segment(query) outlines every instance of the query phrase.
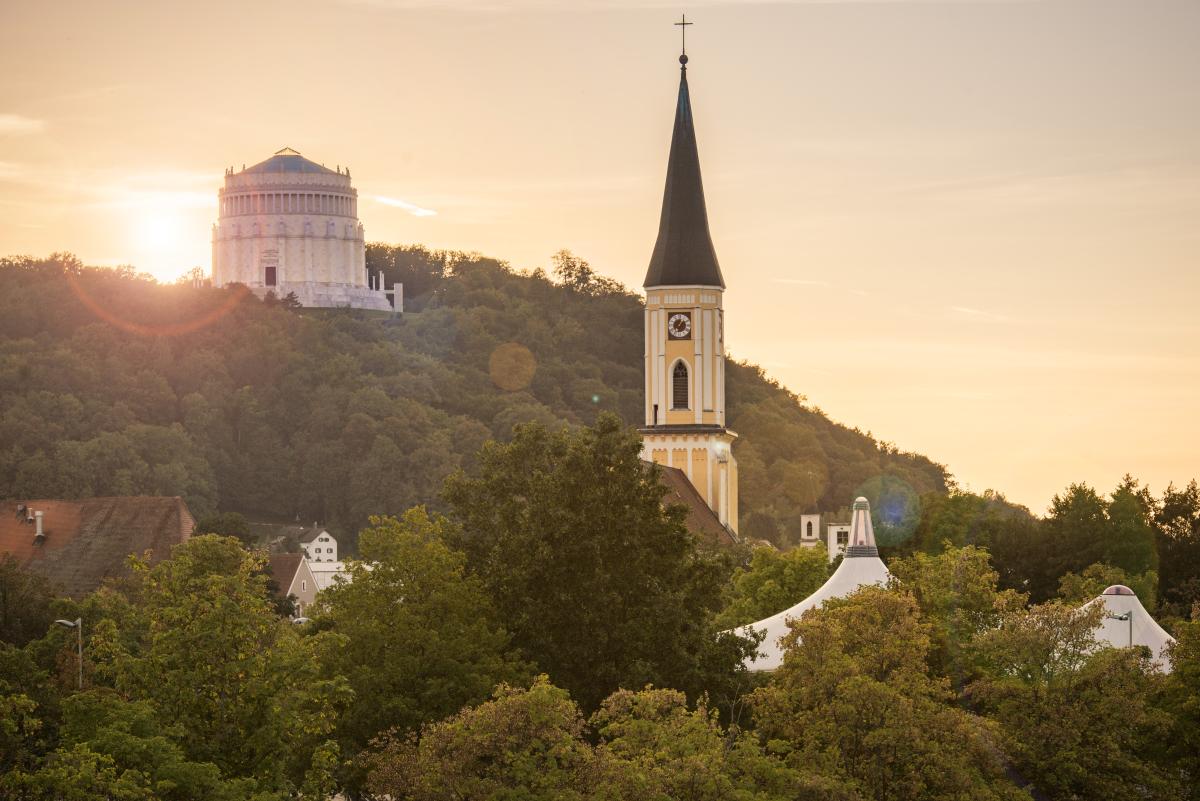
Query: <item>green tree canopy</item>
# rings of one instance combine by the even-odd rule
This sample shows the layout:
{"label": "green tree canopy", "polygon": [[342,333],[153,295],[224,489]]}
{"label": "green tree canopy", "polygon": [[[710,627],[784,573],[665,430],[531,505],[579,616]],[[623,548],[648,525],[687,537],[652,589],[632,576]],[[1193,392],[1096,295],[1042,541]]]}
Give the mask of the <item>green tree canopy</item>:
{"label": "green tree canopy", "polygon": [[322,678],[317,657],[329,636],[301,638],[290,623],[279,619],[266,595],[261,558],[246,552],[236,539],[202,534],[176,547],[170,558],[148,569],[141,565],[131,588],[132,603],[111,619],[98,623],[88,646],[101,680],[108,676],[122,695],[150,703],[163,730],[171,733],[190,761],[215,764],[226,778],[250,778],[263,790],[276,791],[298,786],[308,770],[312,753],[333,727],[337,711],[349,697],[341,677]]}
{"label": "green tree canopy", "polygon": [[[451,716],[462,707],[486,699],[496,684],[527,677],[527,668],[506,654],[508,639],[477,577],[466,575],[464,557],[445,543],[448,521],[416,507],[401,518],[375,518],[360,538],[362,561],[350,562],[350,582],[339,582],[322,591],[312,612],[314,628],[332,633],[321,653],[327,676],[345,676],[354,692],[354,700],[338,721],[337,734],[345,754],[357,753],[376,737],[390,730],[414,731],[424,722]],[[355,784],[362,779],[356,774],[349,779]]]}
{"label": "green tree canopy", "polygon": [[1011,590],[998,590],[998,575],[990,564],[987,551],[973,546],[954,548],[947,544],[946,549],[935,556],[922,553],[889,561],[889,570],[898,586],[916,598],[923,619],[930,627],[929,665],[933,675],[944,676],[960,681],[971,676],[969,646],[977,636],[998,626],[1006,612],[1024,607],[1025,597]]}
{"label": "green tree canopy", "polygon": [[0,553],[0,643],[7,643],[20,647],[43,635],[54,618],[51,606],[54,594],[48,580],[40,574],[23,569],[14,557],[6,553]]}
{"label": "green tree canopy", "polygon": [[751,703],[759,732],[788,753],[789,764],[809,767],[838,779],[863,798],[882,801],[915,799],[1012,799],[1026,797],[1008,783],[987,722],[954,706],[947,680],[930,675],[927,664],[931,627],[921,619],[919,604],[911,594],[869,586],[844,599],[832,600],[792,622],[790,633],[784,638],[785,658],[770,684],[753,692]]}
{"label": "green tree canopy", "polygon": [[974,645],[984,675],[969,688],[968,698],[999,724],[1005,750],[1024,783],[1048,799],[1132,798],[1171,799],[1180,790],[1162,757],[1171,719],[1152,704],[1162,681],[1141,649],[1097,649],[1092,635],[1104,609],[1098,605],[1086,610],[1053,603],[1007,613],[998,627],[980,636]]}
{"label": "green tree canopy", "polygon": [[425,726],[419,736],[393,737],[385,742],[380,752],[370,758],[369,789],[378,796],[415,801],[471,801],[489,799],[528,799],[532,801],[581,801],[588,797],[597,775],[594,753],[582,737],[585,723],[579,710],[566,691],[552,686],[544,675],[528,691],[501,684],[492,701],[465,710],[441,722]]}
{"label": "green tree canopy", "polygon": [[1120,568],[1102,563],[1097,563],[1088,567],[1079,574],[1070,572],[1060,578],[1059,585],[1058,598],[1068,604],[1081,605],[1097,597],[1108,587],[1114,585],[1124,585],[1130,587],[1136,594],[1148,611],[1153,612],[1156,606],[1158,577],[1156,572],[1148,571],[1139,575],[1131,575]]}
{"label": "green tree canopy", "polygon": [[717,620],[719,626],[727,628],[748,624],[783,611],[819,589],[829,575],[829,564],[826,550],[821,547],[796,547],[782,553],[772,548],[760,547],[754,549],[748,566],[738,568],[734,573],[728,586],[726,603]]}
{"label": "green tree canopy", "polygon": [[640,438],[611,415],[603,415],[594,427],[553,431],[534,425],[521,426],[509,444],[488,443],[480,453],[478,475],[457,474],[448,480],[444,494],[461,529],[457,536],[474,574],[480,577],[518,647],[589,710],[615,689],[655,683],[697,692],[730,693],[750,641],[718,632],[714,619],[732,562],[724,553],[699,548],[685,527],[683,507],[663,507],[664,490],[655,467],[640,460]]}

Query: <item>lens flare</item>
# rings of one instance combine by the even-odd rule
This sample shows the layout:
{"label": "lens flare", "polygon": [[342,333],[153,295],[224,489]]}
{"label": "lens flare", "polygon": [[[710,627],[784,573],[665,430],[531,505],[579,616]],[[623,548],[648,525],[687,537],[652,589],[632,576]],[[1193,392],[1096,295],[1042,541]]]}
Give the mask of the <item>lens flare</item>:
{"label": "lens flare", "polygon": [[523,389],[529,385],[536,370],[536,359],[528,348],[516,342],[509,342],[500,345],[493,351],[489,359],[489,373],[494,384],[499,388],[510,392]]}
{"label": "lens flare", "polygon": [[248,288],[240,284],[232,285],[225,290],[225,296],[220,303],[206,310],[195,318],[164,324],[147,324],[124,319],[103,306],[89,294],[76,275],[68,273],[66,279],[72,291],[84,306],[101,320],[123,331],[140,336],[177,336],[193,332],[212,325],[227,314],[250,294]]}

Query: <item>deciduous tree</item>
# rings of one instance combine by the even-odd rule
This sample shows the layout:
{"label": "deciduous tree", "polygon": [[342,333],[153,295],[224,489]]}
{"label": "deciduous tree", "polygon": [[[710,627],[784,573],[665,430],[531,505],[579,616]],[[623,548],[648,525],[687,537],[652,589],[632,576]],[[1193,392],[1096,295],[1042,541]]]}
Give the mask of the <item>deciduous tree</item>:
{"label": "deciduous tree", "polygon": [[595,709],[604,697],[619,688],[658,684],[696,693],[710,689],[715,697],[731,695],[742,658],[752,647],[750,641],[731,634],[719,635],[714,619],[732,562],[725,554],[700,548],[685,527],[683,507],[665,507],[656,468],[640,460],[641,439],[612,415],[605,415],[591,428],[552,431],[536,425],[520,426],[511,444],[488,443],[480,453],[478,476],[457,474],[447,481],[445,496],[461,529],[458,537],[473,572],[481,578],[501,617],[513,633],[514,643],[587,709]]}

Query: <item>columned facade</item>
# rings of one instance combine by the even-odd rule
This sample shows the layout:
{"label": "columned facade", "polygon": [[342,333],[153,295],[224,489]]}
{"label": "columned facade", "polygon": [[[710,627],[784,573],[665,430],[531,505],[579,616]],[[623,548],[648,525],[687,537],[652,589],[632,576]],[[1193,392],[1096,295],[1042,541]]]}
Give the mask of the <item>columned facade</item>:
{"label": "columned facade", "polygon": [[308,160],[292,149],[284,149],[265,161],[239,172],[227,171],[218,199],[219,220],[213,227],[212,281],[216,287],[241,282],[261,297],[271,291],[280,299],[293,292],[304,307],[351,307],[390,311],[392,306],[366,271],[364,229],[357,217],[357,192],[351,185],[349,170],[332,170]]}

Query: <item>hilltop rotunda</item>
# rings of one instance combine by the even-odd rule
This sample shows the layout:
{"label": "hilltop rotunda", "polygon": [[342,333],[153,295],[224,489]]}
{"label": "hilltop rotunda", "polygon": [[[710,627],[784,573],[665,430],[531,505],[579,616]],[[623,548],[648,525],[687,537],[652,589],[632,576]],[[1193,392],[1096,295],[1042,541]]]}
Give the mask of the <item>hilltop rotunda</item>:
{"label": "hilltop rotunda", "polygon": [[330,170],[287,147],[266,160],[235,173],[231,167],[225,174],[225,184],[218,194],[219,221],[213,226],[212,276],[215,287],[241,282],[261,297],[272,291],[280,299],[292,292],[305,307],[348,307],[389,311],[393,308],[377,278],[368,276],[365,262],[364,229],[357,217],[357,191],[352,187],[349,170]]}

